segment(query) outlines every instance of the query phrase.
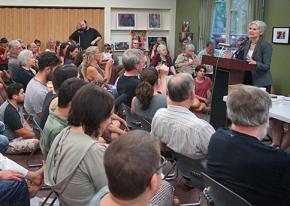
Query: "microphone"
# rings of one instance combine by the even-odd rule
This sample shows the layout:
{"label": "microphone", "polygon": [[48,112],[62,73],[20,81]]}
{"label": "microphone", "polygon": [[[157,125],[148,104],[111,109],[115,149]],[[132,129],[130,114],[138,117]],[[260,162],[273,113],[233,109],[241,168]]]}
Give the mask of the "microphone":
{"label": "microphone", "polygon": [[218,43],[219,46],[224,47],[231,47],[231,45],[230,44],[222,43]]}

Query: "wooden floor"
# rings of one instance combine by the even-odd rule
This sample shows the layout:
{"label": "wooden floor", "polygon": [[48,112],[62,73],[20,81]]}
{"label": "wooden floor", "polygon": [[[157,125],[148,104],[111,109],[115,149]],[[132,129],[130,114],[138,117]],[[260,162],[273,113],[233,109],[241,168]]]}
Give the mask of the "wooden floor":
{"label": "wooden floor", "polygon": [[[169,182],[173,185],[175,189],[175,196],[179,198],[180,202],[183,204],[197,202],[201,196],[201,206],[207,206],[206,200],[204,198],[202,194],[202,191],[196,188],[191,189],[187,187],[184,183],[185,183],[184,179],[182,177],[178,177],[173,181]],[[8,157],[24,167],[27,168],[27,163],[28,155],[10,155],[6,156]],[[29,162],[30,164],[34,164],[41,163],[42,159],[42,155],[41,152],[36,153],[38,154],[33,155],[30,161]],[[41,198],[46,196],[49,194],[49,190],[41,190],[36,196]]]}

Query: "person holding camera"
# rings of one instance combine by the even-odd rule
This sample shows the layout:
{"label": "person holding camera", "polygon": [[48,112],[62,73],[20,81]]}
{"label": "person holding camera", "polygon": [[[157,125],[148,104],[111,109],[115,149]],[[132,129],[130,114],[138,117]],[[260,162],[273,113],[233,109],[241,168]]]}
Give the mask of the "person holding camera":
{"label": "person holding camera", "polygon": [[82,50],[84,50],[88,48],[90,46],[97,46],[97,44],[102,38],[101,34],[95,29],[93,28],[88,27],[87,22],[86,20],[82,20],[80,23],[80,28],[75,31],[70,35],[69,39],[72,40],[79,45]]}

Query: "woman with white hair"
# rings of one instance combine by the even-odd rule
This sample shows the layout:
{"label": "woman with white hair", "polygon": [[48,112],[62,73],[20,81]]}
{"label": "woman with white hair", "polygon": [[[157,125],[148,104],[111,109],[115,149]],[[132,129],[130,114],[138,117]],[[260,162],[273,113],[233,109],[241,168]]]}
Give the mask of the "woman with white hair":
{"label": "woman with white hair", "polygon": [[244,48],[244,59],[250,64],[256,65],[256,70],[251,72],[246,75],[246,84],[249,84],[260,87],[265,87],[268,93],[271,89],[272,79],[270,68],[272,53],[272,48],[271,44],[267,42],[263,39],[263,35],[266,29],[266,25],[264,21],[255,20],[250,23],[249,26],[248,36],[249,40],[246,44]]}
{"label": "woman with white hair", "polygon": [[173,65],[172,58],[169,56],[167,47],[165,46],[167,45],[160,44],[157,48],[157,54],[153,56],[152,60],[151,61],[151,65],[155,67],[160,65],[160,66],[164,64],[168,67],[169,67],[169,75],[175,75],[176,73],[176,71]]}
{"label": "woman with white hair", "polygon": [[20,64],[20,68],[17,69],[13,74],[13,80],[18,83],[20,83],[24,86],[24,90],[25,90],[27,85],[31,79],[35,76],[36,72],[32,67],[35,66],[36,62],[36,60],[32,52],[32,51],[25,49],[20,52],[18,56],[18,60]]}

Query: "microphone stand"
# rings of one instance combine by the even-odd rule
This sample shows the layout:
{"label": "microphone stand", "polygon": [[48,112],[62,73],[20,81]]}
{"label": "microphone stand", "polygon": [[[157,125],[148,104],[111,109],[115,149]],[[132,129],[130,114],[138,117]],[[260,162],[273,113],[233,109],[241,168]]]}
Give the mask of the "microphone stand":
{"label": "microphone stand", "polygon": [[84,31],[80,30],[78,32],[79,36],[78,34],[78,44],[77,44],[79,47],[80,51],[82,51],[81,44],[81,38],[80,37],[83,32]]}

